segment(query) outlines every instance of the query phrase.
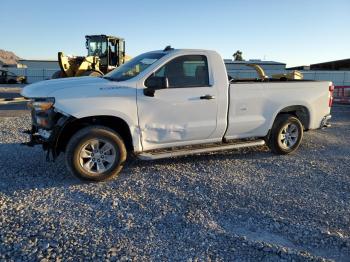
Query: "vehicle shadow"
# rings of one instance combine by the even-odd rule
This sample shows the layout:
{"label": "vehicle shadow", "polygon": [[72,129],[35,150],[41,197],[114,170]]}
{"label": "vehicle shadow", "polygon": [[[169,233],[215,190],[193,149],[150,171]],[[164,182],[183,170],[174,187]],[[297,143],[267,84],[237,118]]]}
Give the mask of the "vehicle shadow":
{"label": "vehicle shadow", "polygon": [[82,183],[79,179],[71,176],[65,169],[63,158],[59,157],[55,162],[46,162],[46,155],[39,146],[31,148],[17,143],[11,143],[7,144],[0,144],[0,193],[11,194],[20,190],[41,189],[45,188],[67,186]]}
{"label": "vehicle shadow", "polygon": [[[0,192],[10,194],[16,191],[20,190],[41,189],[55,187],[68,187],[74,185],[82,185],[90,183],[79,179],[71,175],[66,168],[63,153],[53,162],[46,161],[46,154],[39,145],[31,148],[17,143],[11,143],[9,144],[0,144]],[[207,165],[208,161],[235,160],[246,159],[248,158],[254,160],[274,157],[266,148],[262,148],[238,150],[197,155],[150,161],[143,161],[139,160],[135,157],[130,157],[127,161],[123,170],[119,176],[114,181],[129,179],[135,173],[135,169],[148,169],[152,170],[155,165],[158,168],[166,167],[170,165],[174,166],[178,164],[184,165],[193,164],[202,164]],[[193,169],[197,172],[202,172],[199,170]]]}
{"label": "vehicle shadow", "polygon": [[[41,146],[30,147],[24,146],[18,143],[12,143],[8,144],[0,144],[0,192],[8,194],[21,190],[40,189],[59,187],[69,187],[75,185],[96,184],[96,183],[81,180],[69,173],[65,165],[64,155],[62,154],[53,162],[46,162],[46,153],[42,150]],[[260,147],[248,148],[221,152],[209,153],[148,161],[144,161],[140,160],[135,157],[129,157],[120,175],[107,183],[126,183],[130,180],[138,179],[143,176],[143,173],[155,173],[171,177],[171,173],[181,170],[199,175],[204,173],[212,175],[222,171],[218,170],[222,163],[236,161],[237,166],[242,165],[243,170],[256,163],[262,168],[266,167],[270,169],[279,168],[279,166],[275,166],[274,162],[284,161],[284,158],[290,158],[290,156],[274,155],[265,145]],[[312,154],[312,148],[304,147],[302,144],[300,149],[304,155]]]}

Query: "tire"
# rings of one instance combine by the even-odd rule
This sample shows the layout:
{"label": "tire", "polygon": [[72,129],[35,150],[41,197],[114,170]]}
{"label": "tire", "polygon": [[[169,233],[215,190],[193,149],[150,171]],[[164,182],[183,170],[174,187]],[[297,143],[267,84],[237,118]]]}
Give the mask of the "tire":
{"label": "tire", "polygon": [[16,84],[17,82],[17,81],[13,79],[9,79],[11,80],[8,80],[8,84]]}
{"label": "tire", "polygon": [[116,132],[109,128],[102,126],[91,126],[82,129],[72,136],[72,137],[68,143],[66,150],[66,163],[67,167],[72,174],[84,180],[97,181],[109,180],[117,176],[121,171],[126,160],[127,154],[125,145],[122,139]]}
{"label": "tire", "polygon": [[101,76],[103,75],[99,72],[95,71],[87,71],[83,73],[82,72],[81,76],[91,76],[96,77]]}
{"label": "tire", "polygon": [[51,79],[55,79],[64,78],[65,76],[65,74],[60,70],[58,71],[56,71],[51,77]]}
{"label": "tire", "polygon": [[294,152],[299,146],[302,140],[303,136],[303,126],[299,119],[289,114],[280,114],[276,119],[271,130],[267,143],[272,152],[276,154],[288,154]]}

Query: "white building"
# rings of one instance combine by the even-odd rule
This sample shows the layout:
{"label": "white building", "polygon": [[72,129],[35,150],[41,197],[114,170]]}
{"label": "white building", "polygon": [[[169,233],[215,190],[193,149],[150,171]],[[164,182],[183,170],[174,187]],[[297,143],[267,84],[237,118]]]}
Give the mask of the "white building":
{"label": "white building", "polygon": [[26,59],[23,59],[19,60],[20,63],[27,66],[27,68],[34,69],[52,69],[59,70],[59,65],[57,60],[34,60]]}
{"label": "white building", "polygon": [[247,64],[256,64],[263,68],[263,69],[267,75],[278,74],[286,71],[286,64],[284,63],[272,61],[266,61],[255,59],[253,59],[245,61],[236,61],[229,59],[224,59],[224,61],[228,74],[233,78],[257,78],[258,76],[255,69],[251,67],[247,66]]}
{"label": "white building", "polygon": [[57,71],[61,69],[60,68],[57,60],[37,60],[25,59],[21,59],[18,64],[23,66],[22,67],[12,68],[8,68],[9,71],[14,73],[17,75],[22,75],[27,77],[27,81],[28,83],[32,83],[44,80],[51,79],[52,75]]}
{"label": "white building", "polygon": [[264,61],[257,59],[253,59],[246,61],[236,61],[228,59],[224,59],[225,64],[228,71],[239,70],[255,70],[250,67],[246,66],[246,64],[256,64],[262,67],[265,71],[272,70],[285,70],[286,68],[286,64],[284,63],[272,61]]}

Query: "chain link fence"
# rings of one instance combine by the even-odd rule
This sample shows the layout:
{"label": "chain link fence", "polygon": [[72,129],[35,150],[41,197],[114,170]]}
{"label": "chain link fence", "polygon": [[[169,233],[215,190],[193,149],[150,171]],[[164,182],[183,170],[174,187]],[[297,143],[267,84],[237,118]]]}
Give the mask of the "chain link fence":
{"label": "chain link fence", "polygon": [[7,70],[19,76],[25,76],[27,79],[27,83],[34,83],[40,81],[51,79],[52,75],[57,71],[60,69],[42,69],[22,68],[7,68]]}

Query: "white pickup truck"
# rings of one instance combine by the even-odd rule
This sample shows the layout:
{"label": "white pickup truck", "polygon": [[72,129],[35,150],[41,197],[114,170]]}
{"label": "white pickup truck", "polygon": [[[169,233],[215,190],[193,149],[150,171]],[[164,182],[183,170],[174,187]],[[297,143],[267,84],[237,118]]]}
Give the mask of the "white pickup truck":
{"label": "white pickup truck", "polygon": [[121,170],[128,154],[132,154],[143,160],[147,160],[255,146],[267,145],[275,154],[287,154],[296,150],[301,142],[304,131],[328,126],[332,101],[333,86],[331,82],[308,81],[299,80],[283,81],[271,79],[249,79],[241,80],[229,79],[223,60],[217,52],[205,50],[167,49],[141,54],[103,77],[84,77],[44,81],[26,86],[21,93],[25,97],[31,99],[29,105],[32,110],[32,129],[27,131],[32,136],[28,145],[42,144],[49,158],[56,158],[60,152],[65,152],[67,168],[80,178],[98,181],[115,177]]}

